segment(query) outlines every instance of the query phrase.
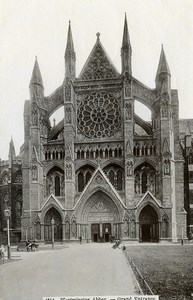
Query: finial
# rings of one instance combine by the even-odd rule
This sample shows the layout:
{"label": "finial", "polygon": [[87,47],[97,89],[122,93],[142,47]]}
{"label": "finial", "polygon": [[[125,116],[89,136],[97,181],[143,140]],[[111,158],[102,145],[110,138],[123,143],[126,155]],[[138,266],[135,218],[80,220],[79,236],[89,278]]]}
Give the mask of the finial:
{"label": "finial", "polygon": [[71,25],[71,21],[69,19],[69,25]]}
{"label": "finial", "polygon": [[37,54],[35,57],[35,60],[37,60]]}
{"label": "finial", "polygon": [[97,40],[99,40],[100,34],[98,31],[96,35],[97,36]]}

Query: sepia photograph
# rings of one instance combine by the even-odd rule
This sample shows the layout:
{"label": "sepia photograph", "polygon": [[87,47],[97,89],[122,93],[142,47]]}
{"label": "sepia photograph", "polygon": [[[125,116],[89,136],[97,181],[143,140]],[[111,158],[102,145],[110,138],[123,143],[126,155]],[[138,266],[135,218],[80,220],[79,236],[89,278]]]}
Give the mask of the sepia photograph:
{"label": "sepia photograph", "polygon": [[0,0],[0,243],[0,300],[193,300],[193,80],[193,0],[26,0]]}

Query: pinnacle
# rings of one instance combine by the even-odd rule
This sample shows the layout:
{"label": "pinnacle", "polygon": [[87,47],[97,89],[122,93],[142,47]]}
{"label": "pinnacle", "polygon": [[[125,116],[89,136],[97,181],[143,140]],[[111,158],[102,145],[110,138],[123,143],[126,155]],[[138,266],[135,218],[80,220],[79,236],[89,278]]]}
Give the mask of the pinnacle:
{"label": "pinnacle", "polygon": [[38,84],[42,86],[43,88],[43,82],[39,66],[37,59],[37,56],[35,56],[35,61],[33,70],[31,79],[30,84],[30,85],[33,84]]}
{"label": "pinnacle", "polygon": [[127,20],[127,16],[125,12],[124,30],[123,32],[122,47],[131,46],[130,43],[129,33],[128,29]]}
{"label": "pinnacle", "polygon": [[162,43],[160,58],[158,67],[156,77],[161,73],[166,73],[170,75],[170,71],[169,68],[165,54],[163,46],[163,45]]}
{"label": "pinnacle", "polygon": [[69,20],[68,34],[67,39],[67,44],[66,46],[65,57],[68,52],[73,52],[74,54],[74,47],[72,35],[71,26],[71,21]]}

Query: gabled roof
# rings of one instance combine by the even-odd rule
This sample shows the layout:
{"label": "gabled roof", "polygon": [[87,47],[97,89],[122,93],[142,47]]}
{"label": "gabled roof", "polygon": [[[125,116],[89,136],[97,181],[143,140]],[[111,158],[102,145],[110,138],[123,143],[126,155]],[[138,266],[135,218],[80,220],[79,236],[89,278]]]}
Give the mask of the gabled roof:
{"label": "gabled roof", "polygon": [[89,188],[94,189],[92,190],[96,189],[96,184],[98,184],[100,190],[100,186],[104,186],[105,185],[101,183],[104,182],[109,186],[109,190],[112,191],[112,192],[117,199],[121,204],[122,206],[126,208],[126,207],[118,193],[105,174],[102,169],[101,169],[99,165],[98,167],[94,173],[93,174],[91,178],[81,194],[77,202],[76,201],[75,209],[78,204],[79,204],[86,194]]}
{"label": "gabled roof", "polygon": [[141,199],[136,206],[137,207],[141,205],[143,201],[144,203],[145,201],[154,203],[155,205],[161,207],[159,208],[163,207],[161,205],[158,201],[152,194],[150,191],[147,191]]}
{"label": "gabled roof", "polygon": [[50,194],[48,198],[44,204],[43,205],[41,209],[42,211],[45,207],[50,206],[52,206],[53,205],[61,209],[62,210],[64,209],[62,205],[61,204],[53,194]]}
{"label": "gabled roof", "polygon": [[100,33],[97,33],[97,40],[85,64],[78,78],[79,79],[85,80],[100,79],[105,79],[118,77],[120,75],[115,67],[112,62],[102,45],[99,38]]}

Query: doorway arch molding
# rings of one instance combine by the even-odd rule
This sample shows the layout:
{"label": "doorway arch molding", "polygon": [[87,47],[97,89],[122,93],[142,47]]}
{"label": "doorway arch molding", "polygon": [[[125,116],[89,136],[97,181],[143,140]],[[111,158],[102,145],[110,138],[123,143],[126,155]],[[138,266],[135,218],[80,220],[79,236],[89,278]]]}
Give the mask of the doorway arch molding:
{"label": "doorway arch molding", "polygon": [[111,203],[115,211],[117,211],[117,222],[121,222],[123,216],[124,210],[123,206],[113,193],[106,189],[102,187],[97,187],[93,189],[92,192],[87,194],[77,206],[76,209],[77,221],[79,222],[83,222],[83,218],[85,222],[85,213],[88,213],[89,209],[89,206],[92,206],[92,200],[94,195],[98,193],[101,193],[101,195],[104,195],[104,199]]}
{"label": "doorway arch molding", "polygon": [[147,200],[146,200],[141,203],[140,204],[137,209],[136,218],[136,222],[140,223],[139,222],[139,219],[141,212],[143,209],[144,208],[149,205],[150,206],[154,209],[157,214],[158,218],[158,222],[161,222],[162,221],[162,217],[161,213],[160,208],[157,203],[156,204],[153,200],[149,199]]}

